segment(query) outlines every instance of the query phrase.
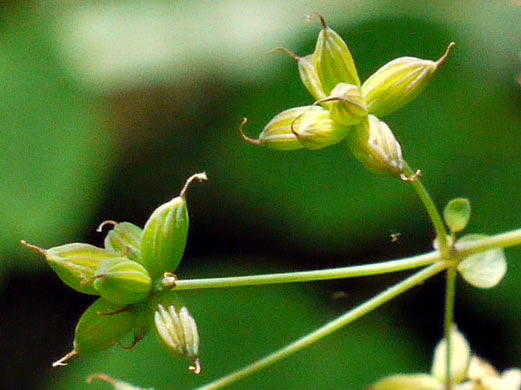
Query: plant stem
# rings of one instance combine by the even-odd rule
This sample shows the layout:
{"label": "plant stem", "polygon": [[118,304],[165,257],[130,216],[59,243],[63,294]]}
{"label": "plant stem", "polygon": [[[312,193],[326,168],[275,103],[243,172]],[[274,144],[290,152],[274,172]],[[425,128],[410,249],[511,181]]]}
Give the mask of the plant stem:
{"label": "plant stem", "polygon": [[[435,230],[440,251],[442,258],[447,259],[449,254],[449,246],[447,240],[447,232],[440,214],[434,202],[426,188],[424,186],[419,177],[417,176],[409,181],[417,193],[425,208],[430,218]],[[408,177],[413,177],[415,174],[408,164],[404,161],[404,174]]]}
{"label": "plant stem", "polygon": [[401,271],[424,266],[431,264],[439,260],[441,256],[436,252],[429,252],[429,253],[396,260],[372,264],[329,269],[313,271],[307,271],[246,276],[215,278],[202,279],[180,280],[176,281],[174,289],[179,290],[210,288],[223,288],[249,286],[267,284],[275,284],[297,282],[338,279],[373,275]]}
{"label": "plant stem", "polygon": [[[442,258],[437,250],[421,255],[379,263],[314,271],[309,271],[282,273],[260,275],[216,278],[177,280],[174,289],[179,290],[185,290],[209,288],[223,288],[286,283],[338,279],[373,275],[406,270],[438,262]],[[521,244],[521,228],[481,239],[455,244],[454,252],[449,259],[459,261],[468,256],[488,250],[498,248],[504,248]]]}
{"label": "plant stem", "polygon": [[393,286],[369,300],[344,314],[336,319],[267,356],[249,365],[215,381],[198,388],[198,390],[212,390],[221,388],[255,373],[280,361],[327,336],[366,314],[404,292],[447,268],[449,263],[445,261],[440,261],[418,272],[399,283]]}
{"label": "plant stem", "polygon": [[446,348],[446,369],[445,373],[446,377],[445,386],[445,390],[451,390],[451,337],[454,314],[455,292],[455,283],[457,274],[456,263],[452,262],[447,270],[447,276],[445,300],[445,307],[444,328]]}
{"label": "plant stem", "polygon": [[460,260],[465,257],[488,250],[498,248],[504,248],[519,245],[521,244],[521,229],[514,230],[501,233],[480,239],[472,242],[468,241],[468,242],[457,243],[454,248],[455,250],[455,255],[453,258]]}

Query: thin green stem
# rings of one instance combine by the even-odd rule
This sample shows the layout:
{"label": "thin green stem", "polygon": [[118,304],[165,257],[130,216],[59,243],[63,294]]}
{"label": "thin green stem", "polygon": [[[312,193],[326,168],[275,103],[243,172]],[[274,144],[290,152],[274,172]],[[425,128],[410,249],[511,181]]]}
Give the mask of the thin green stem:
{"label": "thin green stem", "polygon": [[491,249],[511,247],[512,246],[521,245],[521,229],[517,229],[510,231],[501,233],[480,239],[472,242],[468,241],[455,244],[455,255],[453,258],[460,260],[465,257]]}
{"label": "thin green stem", "polygon": [[[424,254],[380,263],[314,271],[293,272],[248,276],[180,280],[176,281],[175,290],[185,290],[209,288],[226,288],[258,285],[327,280],[374,275],[405,270],[428,265],[436,262],[442,258],[437,250]],[[491,249],[521,245],[521,228],[477,240],[459,243],[455,244],[453,253],[449,259],[459,261],[465,257]]]}
{"label": "thin green stem", "polygon": [[455,283],[457,274],[456,263],[451,263],[447,270],[447,276],[445,300],[445,307],[444,328],[446,348],[446,365],[445,370],[446,379],[445,386],[446,390],[451,390],[451,336],[453,324],[455,297]]}
{"label": "thin green stem", "polygon": [[413,287],[424,282],[424,281],[447,268],[449,263],[445,261],[440,261],[418,272],[360,305],[334,320],[273,353],[249,365],[215,381],[198,388],[200,390],[213,390],[222,388],[257,372],[272,365],[277,362],[282,360],[338,330]]}
{"label": "thin green stem", "polygon": [[426,188],[425,188],[418,175],[411,169],[409,165],[405,162],[404,165],[404,173],[408,178],[415,177],[409,181],[417,193],[425,208],[431,220],[436,233],[440,252],[443,259],[448,258],[450,248],[447,241],[447,232],[440,214],[434,202]]}
{"label": "thin green stem", "polygon": [[440,256],[436,251],[406,258],[379,263],[322,270],[282,273],[259,275],[202,279],[180,280],[176,281],[175,290],[181,290],[211,288],[222,288],[285,283],[338,279],[365,276],[394,272],[417,268],[431,264],[439,260]]}

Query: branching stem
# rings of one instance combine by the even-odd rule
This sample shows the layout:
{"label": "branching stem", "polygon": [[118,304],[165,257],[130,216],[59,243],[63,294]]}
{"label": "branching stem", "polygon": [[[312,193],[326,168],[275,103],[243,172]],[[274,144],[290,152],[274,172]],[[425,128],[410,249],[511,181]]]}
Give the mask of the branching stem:
{"label": "branching stem", "polygon": [[352,322],[413,287],[423,282],[438,273],[446,269],[449,263],[445,261],[440,261],[418,272],[367,301],[334,320],[288,345],[253,363],[228,375],[208,384],[198,388],[198,390],[212,390],[219,389],[253,374],[278,362],[331,334]]}
{"label": "branching stem", "polygon": [[[216,278],[176,280],[174,290],[185,290],[211,288],[224,288],[286,283],[338,279],[374,275],[405,270],[432,264],[442,259],[438,251],[434,251],[416,256],[379,263],[348,267],[321,270],[246,276]],[[450,259],[456,263],[466,257],[492,249],[521,245],[521,228],[473,241],[469,241],[455,244]]]}

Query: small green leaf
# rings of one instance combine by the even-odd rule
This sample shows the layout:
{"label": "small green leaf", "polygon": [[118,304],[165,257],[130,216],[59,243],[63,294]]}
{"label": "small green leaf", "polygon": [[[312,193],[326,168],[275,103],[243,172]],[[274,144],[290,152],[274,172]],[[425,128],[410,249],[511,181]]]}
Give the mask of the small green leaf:
{"label": "small green leaf", "polygon": [[152,281],[146,269],[140,264],[124,257],[108,259],[101,263],[96,272],[95,277],[94,286],[99,292],[101,297],[112,303],[127,305],[141,301],[147,298],[151,292]]}
{"label": "small green leaf", "polygon": [[[457,268],[463,278],[470,284],[479,288],[491,288],[497,285],[503,278],[507,269],[506,259],[502,248],[490,250],[470,256],[461,261]],[[488,236],[480,234],[473,234],[467,235],[458,240],[458,242],[463,242],[482,239]]]}
{"label": "small green leaf", "polygon": [[446,206],[444,210],[444,217],[445,221],[452,232],[455,233],[464,230],[467,225],[470,218],[471,212],[471,205],[469,200],[465,198],[457,198],[451,200]]}

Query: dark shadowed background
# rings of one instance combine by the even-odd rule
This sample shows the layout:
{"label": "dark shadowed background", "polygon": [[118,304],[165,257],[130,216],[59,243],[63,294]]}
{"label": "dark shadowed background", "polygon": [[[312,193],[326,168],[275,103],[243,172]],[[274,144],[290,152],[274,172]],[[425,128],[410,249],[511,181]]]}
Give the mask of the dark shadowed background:
{"label": "dark shadowed background", "polygon": [[[183,295],[200,328],[203,374],[196,378],[187,371],[187,361],[170,357],[152,335],[128,353],[117,348],[79,358],[65,368],[51,369],[51,363],[71,349],[75,323],[93,299],[68,289],[50,270],[43,259],[18,245],[21,238],[45,248],[75,241],[102,245],[103,236],[94,230],[105,219],[144,224],[150,212],[177,194],[189,175],[205,169],[210,181],[193,186],[188,196],[191,223],[186,253],[177,274],[182,278],[224,276],[313,269],[368,263],[415,254],[432,249],[433,229],[411,187],[398,180],[369,174],[352,156],[344,143],[319,151],[277,152],[243,143],[237,130],[242,117],[250,118],[246,131],[254,137],[278,111],[313,102],[300,82],[294,60],[268,51],[281,45],[303,56],[312,52],[320,26],[316,20],[306,25],[304,15],[318,10],[350,46],[362,80],[393,58],[409,55],[433,60],[439,58],[451,40],[458,44],[424,93],[410,105],[387,118],[410,164],[424,172],[424,181],[440,207],[453,197],[464,196],[472,200],[473,216],[467,231],[490,234],[521,227],[521,2],[517,0],[359,1],[64,1],[10,1],[0,5],[0,214],[3,227],[0,237],[0,389],[108,389],[108,384],[85,384],[87,375],[102,372],[139,385],[164,389],[189,389],[230,372],[305,334],[404,278],[405,274],[340,281],[188,292]],[[444,282],[440,275],[314,346],[233,387],[239,389],[359,389],[390,373],[429,371],[433,348],[442,335]],[[477,353],[501,369],[521,365],[521,250],[507,249],[509,271],[501,284],[489,291],[474,289],[459,279],[456,301],[456,322]],[[398,242],[391,242],[391,233],[400,233]]]}

